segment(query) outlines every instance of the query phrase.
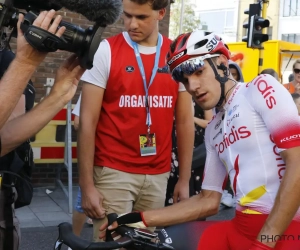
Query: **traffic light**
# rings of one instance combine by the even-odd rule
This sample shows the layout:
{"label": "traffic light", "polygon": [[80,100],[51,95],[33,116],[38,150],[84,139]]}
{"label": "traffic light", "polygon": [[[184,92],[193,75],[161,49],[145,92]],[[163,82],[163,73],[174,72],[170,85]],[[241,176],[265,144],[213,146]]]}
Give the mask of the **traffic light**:
{"label": "traffic light", "polygon": [[249,15],[248,22],[243,24],[243,27],[248,29],[247,36],[243,37],[242,41],[247,42],[247,47],[250,48],[262,48],[261,44],[266,41],[268,41],[268,35],[262,33],[262,29],[268,27],[269,27],[270,23],[269,20],[265,19],[264,18],[260,16],[261,11],[261,7],[260,3],[256,3],[254,4],[250,4],[249,6],[249,10],[244,11],[244,13]]}

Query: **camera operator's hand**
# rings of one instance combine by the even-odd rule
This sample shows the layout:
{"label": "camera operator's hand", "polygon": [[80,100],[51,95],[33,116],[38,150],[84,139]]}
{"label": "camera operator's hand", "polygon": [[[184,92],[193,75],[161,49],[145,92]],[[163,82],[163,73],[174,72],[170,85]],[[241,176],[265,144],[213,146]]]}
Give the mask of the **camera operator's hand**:
{"label": "camera operator's hand", "polygon": [[79,82],[81,77],[85,70],[79,65],[79,61],[76,55],[74,54],[67,59],[62,63],[58,70],[55,78],[55,82],[53,86],[49,95],[54,96],[58,98],[58,100],[63,102],[63,104],[66,104],[72,99],[76,92],[77,88]]}
{"label": "camera operator's hand", "polygon": [[[26,40],[22,31],[20,27],[22,22],[25,20],[23,14],[19,14],[19,18],[17,26],[18,32],[17,41],[16,60],[22,63],[31,65],[37,67],[46,57],[47,53],[38,51],[31,46]],[[61,37],[64,32],[66,28],[65,27],[61,27],[57,29],[62,19],[61,15],[56,16],[53,22],[52,21],[55,15],[54,9],[49,11],[44,11],[40,13],[33,23],[33,25],[41,28],[46,30],[51,33],[55,34],[56,36]]]}

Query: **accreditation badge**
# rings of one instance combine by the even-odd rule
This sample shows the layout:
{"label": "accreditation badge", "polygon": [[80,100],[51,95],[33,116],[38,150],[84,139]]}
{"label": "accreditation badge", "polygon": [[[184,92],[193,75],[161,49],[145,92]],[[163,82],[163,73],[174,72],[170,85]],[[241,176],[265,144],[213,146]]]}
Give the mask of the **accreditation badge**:
{"label": "accreditation badge", "polygon": [[140,147],[141,156],[157,155],[156,154],[156,140],[155,133],[150,133],[152,134],[143,134],[139,135],[139,139]]}

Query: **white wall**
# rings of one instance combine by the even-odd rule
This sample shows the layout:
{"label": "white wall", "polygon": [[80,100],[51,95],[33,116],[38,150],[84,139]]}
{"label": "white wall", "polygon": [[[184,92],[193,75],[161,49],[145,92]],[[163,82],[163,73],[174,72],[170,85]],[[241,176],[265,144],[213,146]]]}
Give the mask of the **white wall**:
{"label": "white wall", "polygon": [[[279,25],[278,23],[278,40],[282,40],[282,35],[285,34],[300,34],[300,16],[293,16],[285,17],[283,16],[284,6],[284,0],[280,0]],[[289,60],[289,58],[285,58],[287,59],[283,60],[282,67],[283,78],[283,82],[288,82],[288,77],[291,72],[292,74],[292,64],[294,63],[295,59]],[[288,63],[288,67],[286,67],[287,65]]]}
{"label": "white wall", "polygon": [[280,7],[278,31],[278,40],[281,40],[282,36],[282,34],[296,34],[296,33],[300,34],[300,16],[295,16],[285,17],[283,16],[284,6],[284,0],[280,0]]}
{"label": "white wall", "polygon": [[[207,19],[208,31],[212,31],[216,33],[222,37],[226,42],[236,42],[237,32],[238,16],[239,4],[239,0],[211,0],[207,1],[197,0],[191,0],[196,6],[195,13],[201,17],[202,12],[202,20]],[[230,19],[230,25],[226,27],[225,19],[220,19],[219,13],[225,10],[229,10],[232,16],[227,16],[228,19]],[[210,18],[208,18],[208,14]]]}

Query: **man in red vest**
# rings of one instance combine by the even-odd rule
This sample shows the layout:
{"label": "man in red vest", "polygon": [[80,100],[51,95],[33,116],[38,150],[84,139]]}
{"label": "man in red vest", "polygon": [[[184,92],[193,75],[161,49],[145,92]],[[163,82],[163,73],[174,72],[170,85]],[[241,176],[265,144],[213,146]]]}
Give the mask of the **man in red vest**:
{"label": "man in red vest", "polygon": [[94,67],[82,76],[83,84],[80,118],[78,154],[80,177],[79,182],[82,192],[82,206],[88,216],[94,219],[94,241],[99,239],[99,228],[105,221],[105,214],[114,212],[120,214],[136,210],[141,211],[163,207],[171,163],[171,136],[174,111],[176,118],[176,126],[179,156],[180,176],[174,191],[174,203],[189,197],[189,182],[191,171],[191,163],[194,139],[194,129],[191,98],[182,84],[174,81],[164,67],[166,63],[166,57],[171,41],[158,32],[159,22],[165,15],[169,0],[123,0],[124,22],[126,31],[102,41],[94,58]]}

